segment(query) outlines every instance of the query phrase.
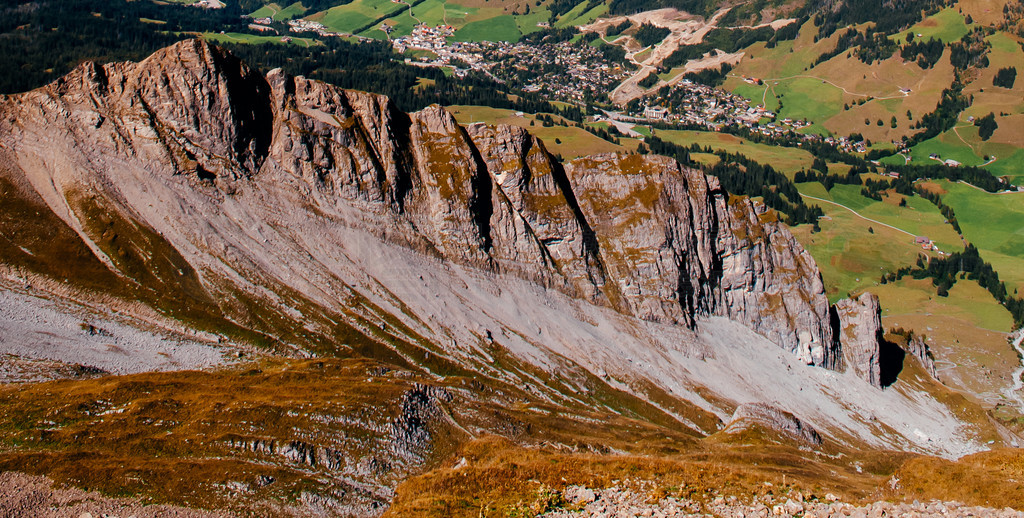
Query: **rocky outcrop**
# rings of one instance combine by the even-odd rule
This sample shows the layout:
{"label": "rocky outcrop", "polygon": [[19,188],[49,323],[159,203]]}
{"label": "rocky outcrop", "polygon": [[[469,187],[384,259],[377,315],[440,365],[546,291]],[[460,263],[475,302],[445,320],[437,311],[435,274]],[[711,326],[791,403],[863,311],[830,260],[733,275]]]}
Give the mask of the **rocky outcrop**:
{"label": "rocky outcrop", "polygon": [[833,318],[842,353],[842,359],[845,369],[851,371],[872,385],[878,387],[882,387],[881,372],[881,352],[882,340],[881,311],[877,296],[864,291],[858,298],[838,300],[833,309]]}
{"label": "rocky outcrop", "polygon": [[798,442],[817,446],[822,444],[822,438],[814,428],[792,414],[774,406],[762,403],[747,403],[737,407],[727,427],[727,431],[735,431],[746,428],[752,425],[757,425],[781,434],[790,439]]}
{"label": "rocky outcrop", "polygon": [[921,365],[933,378],[938,379],[938,376],[935,364],[935,360],[929,346],[925,340],[924,336],[915,333],[911,333],[908,339],[907,348],[907,352],[916,359]]}
{"label": "rocky outcrop", "polygon": [[[343,225],[363,228],[384,240],[486,272],[511,274],[641,319],[695,327],[703,316],[724,316],[747,325],[810,364],[834,368],[838,363],[822,281],[812,259],[770,210],[746,198],[728,195],[715,180],[664,157],[607,154],[560,164],[535,137],[516,127],[474,125],[463,129],[445,109],[434,106],[409,115],[401,112],[384,96],[351,91],[273,70],[264,78],[219,49],[197,40],[179,43],[137,64],[83,65],[63,79],[43,89],[8,98],[1,107],[0,133],[10,157],[24,170],[48,170],[54,177],[33,182],[52,207],[91,243],[80,222],[90,217],[66,201],[73,190],[109,199],[109,205],[143,227],[163,228],[168,217],[147,214],[147,185],[125,187],[125,183],[148,176],[183,176],[216,210],[230,215],[230,197],[259,183],[276,183],[312,213],[344,213]],[[187,257],[204,255],[202,217],[182,205],[183,224],[197,228],[173,228],[167,232],[193,235]],[[238,222],[248,232],[264,232],[259,222]]]}

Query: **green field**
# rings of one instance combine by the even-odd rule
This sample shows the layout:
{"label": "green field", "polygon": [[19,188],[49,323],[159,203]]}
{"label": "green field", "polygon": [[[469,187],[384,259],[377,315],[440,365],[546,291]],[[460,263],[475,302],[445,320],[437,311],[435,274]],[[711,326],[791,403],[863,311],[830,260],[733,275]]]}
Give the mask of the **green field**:
{"label": "green field", "polygon": [[[431,26],[435,26],[443,24],[446,17],[446,3],[442,0],[425,0],[412,7],[411,11],[407,8],[399,10],[394,16],[388,19],[388,24],[393,27],[392,37],[406,36],[411,34],[414,27],[421,22]],[[382,32],[380,37],[384,37]]]}
{"label": "green field", "polygon": [[515,16],[517,27],[520,33],[524,35],[543,30],[536,24],[549,20],[551,12],[545,7],[536,7],[528,14]]}
{"label": "green field", "polygon": [[[876,285],[882,274],[906,266],[913,266],[922,250],[914,241],[914,236],[925,235],[936,242],[940,248],[948,252],[960,250],[959,238],[949,225],[944,224],[944,219],[935,206],[920,197],[907,198],[907,207],[898,207],[899,194],[880,202],[860,195],[860,185],[837,185],[827,194],[819,182],[797,184],[801,194],[833,201],[854,210],[857,214],[836,205],[807,198],[805,202],[822,208],[828,218],[819,221],[821,233],[811,233],[804,225],[794,230],[822,269],[830,299],[835,300]],[[908,233],[886,227],[877,222],[888,224]]]}
{"label": "green field", "polygon": [[395,3],[390,0],[356,0],[351,3],[337,6],[312,16],[309,18],[324,24],[329,30],[345,33],[352,33],[364,27],[382,16],[393,14],[409,7],[405,5]]}
{"label": "green field", "polygon": [[[379,19],[393,28],[392,37],[408,36],[419,22],[432,26],[448,24],[456,29],[453,39],[459,41],[518,41],[522,35],[542,30],[537,24],[548,19],[551,12],[545,7],[537,7],[528,14],[518,15],[509,14],[497,7],[470,7],[443,0],[425,0],[414,5],[411,10],[403,4],[397,4],[387,0],[357,0],[349,4],[336,7],[309,17],[339,32],[350,32],[366,27],[371,22]],[[380,39],[387,39],[387,35],[376,26],[364,30],[358,35]]]}
{"label": "green field", "polygon": [[585,12],[587,2],[581,2],[572,9],[560,16],[557,21],[552,25],[556,28],[564,28],[572,26],[584,25],[590,23],[608,11],[608,6],[605,4],[599,5]]}
{"label": "green field", "polygon": [[654,135],[664,140],[678,145],[689,146],[695,142],[702,147],[709,146],[713,149],[734,153],[739,153],[763,164],[769,164],[778,171],[791,177],[796,171],[810,169],[814,157],[808,152],[801,149],[754,143],[738,137],[721,133],[699,131],[657,130]]}
{"label": "green field", "polygon": [[1017,185],[1024,183],[1024,149],[1018,149],[1009,155],[1003,156],[998,156],[996,161],[984,168],[999,176],[1007,176]]}
{"label": "green field", "polygon": [[878,286],[880,277],[903,266],[913,266],[921,248],[913,244],[913,238],[902,233],[862,219],[852,213],[834,205],[807,200],[811,204],[818,204],[827,216],[818,222],[822,232],[812,233],[808,224],[793,229],[794,233],[815,260],[822,272],[828,298],[833,302],[858,292]]}
{"label": "green field", "polygon": [[471,22],[456,30],[454,36],[457,41],[502,41],[513,42],[518,41],[521,36],[515,17],[507,14],[482,20]]}
{"label": "green field", "polygon": [[632,129],[643,136],[648,137],[652,135],[650,127],[637,125],[632,128]]}
{"label": "green field", "polygon": [[922,21],[908,30],[893,36],[893,41],[905,42],[909,33],[914,32],[915,39],[926,41],[931,38],[947,43],[957,41],[969,32],[969,28],[965,23],[965,18],[953,7],[948,7]]}
{"label": "green field", "polygon": [[1001,279],[1012,288],[1024,291],[1024,193],[991,194],[962,183],[955,184],[945,181],[937,182],[947,193],[942,196],[943,201],[954,209],[958,221],[966,239],[977,247],[986,261],[990,262],[999,274]]}
{"label": "green field", "polygon": [[[997,158],[985,168],[997,175],[1009,175],[1013,176],[1024,173],[1024,154],[1020,148],[1011,144],[980,140],[977,127],[963,122],[955,128],[918,144],[911,149],[912,164],[937,164],[935,160],[929,158],[931,154],[938,154],[942,160],[952,159],[968,166],[979,166],[986,164],[985,155]],[[884,159],[882,163],[893,164],[903,164],[903,157],[895,156]]]}
{"label": "green field", "polygon": [[[939,248],[947,253],[962,250],[962,244],[960,238],[932,203],[918,196],[907,197],[897,194],[885,197],[880,202],[861,195],[861,185],[836,185],[826,193],[819,182],[798,184],[800,193],[833,201],[853,210],[862,216],[897,228],[915,236],[926,236],[936,243]],[[899,207],[900,200],[906,198],[906,207]],[[904,233],[903,240],[912,239]]]}
{"label": "green field", "polygon": [[266,5],[249,15],[254,18],[262,18],[269,17],[276,21],[285,21],[301,16],[306,12],[306,8],[300,2],[296,2],[283,8],[277,3],[271,3]]}
{"label": "green field", "polygon": [[296,45],[308,47],[321,44],[317,40],[306,38],[294,38],[290,36],[291,41],[287,43],[282,41],[282,36],[278,35],[272,36],[255,35],[251,34],[228,32],[230,33],[213,33],[205,32],[200,35],[205,40],[217,43],[239,43],[252,44],[271,43]]}

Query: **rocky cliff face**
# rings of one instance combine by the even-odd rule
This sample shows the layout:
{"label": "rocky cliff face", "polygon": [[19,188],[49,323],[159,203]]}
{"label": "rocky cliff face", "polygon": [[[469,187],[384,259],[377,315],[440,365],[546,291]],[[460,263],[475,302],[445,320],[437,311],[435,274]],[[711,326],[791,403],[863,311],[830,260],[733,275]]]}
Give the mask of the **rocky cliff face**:
{"label": "rocky cliff face", "polygon": [[[15,161],[30,170],[38,160],[58,170],[85,167],[98,175],[57,173],[48,202],[71,208],[70,223],[75,226],[75,208],[65,200],[74,189],[112,198],[137,219],[146,219],[124,192],[108,170],[128,166],[155,175],[188,177],[196,189],[217,200],[246,188],[246,182],[283,182],[291,185],[298,203],[330,210],[347,206],[345,224],[363,227],[386,239],[428,254],[487,271],[509,273],[648,321],[695,326],[701,316],[722,315],[746,324],[810,364],[833,367],[836,361],[822,282],[811,258],[769,211],[745,198],[729,197],[714,179],[662,157],[630,155],[588,157],[560,165],[529,133],[515,127],[459,126],[450,114],[437,106],[412,114],[399,113],[385,97],[339,89],[326,84],[274,72],[263,78],[217,48],[194,40],[170,47],[138,64],[84,65],[48,88],[6,100],[3,130]],[[43,147],[34,132],[57,127],[65,139],[46,138]]]}
{"label": "rocky cliff face", "polygon": [[[715,179],[659,156],[599,155],[560,163],[528,132],[510,126],[460,125],[439,106],[406,115],[382,97],[272,72],[263,77],[215,47],[192,40],[170,47],[137,64],[85,65],[47,87],[0,100],[0,290],[12,284],[52,288],[98,311],[132,316],[140,327],[184,332],[207,345],[225,341],[255,354],[329,358],[369,358],[415,372],[425,384],[449,380],[459,407],[504,393],[495,409],[534,401],[560,412],[595,409],[704,437],[722,429],[740,405],[765,402],[842,444],[924,450],[954,457],[977,449],[956,417],[934,400],[901,391],[877,391],[836,370],[859,354],[840,351],[819,273],[811,258],[770,210],[723,191]],[[247,429],[207,440],[234,451],[330,472],[329,479],[381,490],[364,498],[352,491],[344,506],[384,502],[394,482],[466,436],[497,434],[528,443],[531,425],[499,414],[477,422],[446,413],[444,394],[414,391],[391,405],[403,417],[373,425],[372,441],[341,433],[312,437]],[[877,318],[847,322],[876,333]],[[80,361],[69,344],[66,362]],[[467,415],[493,416],[470,407]]]}
{"label": "rocky cliff face", "polygon": [[881,312],[877,296],[865,291],[855,299],[844,299],[837,302],[834,307],[842,353],[844,366],[872,385],[881,388],[881,354],[880,349],[882,341]]}

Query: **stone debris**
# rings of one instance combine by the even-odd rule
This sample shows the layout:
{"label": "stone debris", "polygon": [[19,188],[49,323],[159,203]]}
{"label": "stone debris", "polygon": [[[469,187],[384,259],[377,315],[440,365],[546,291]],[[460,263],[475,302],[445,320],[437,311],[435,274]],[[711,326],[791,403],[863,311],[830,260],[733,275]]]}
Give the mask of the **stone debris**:
{"label": "stone debris", "polygon": [[720,517],[724,518],[783,517],[827,518],[832,517],[874,518],[889,517],[915,517],[919,518],[942,517],[971,517],[1024,518],[1024,513],[1010,508],[998,509],[969,506],[956,502],[929,502],[895,503],[883,501],[860,505],[843,502],[831,492],[821,499],[794,491],[778,496],[755,496],[747,502],[733,496],[718,496],[706,502],[683,498],[669,497],[653,500],[648,492],[615,486],[598,490],[577,486],[570,486],[560,493],[565,505],[540,515],[547,518],[573,518],[577,517],[600,518],[650,517],[654,518],[677,517]]}
{"label": "stone debris", "polygon": [[44,477],[34,476],[11,472],[2,472],[0,476],[0,516],[7,518],[161,518],[226,518],[234,515],[228,513],[193,509],[167,505],[146,505],[134,499],[116,498],[105,497],[96,492],[89,492],[74,488],[65,488],[55,487],[52,481]]}
{"label": "stone debris", "polygon": [[792,414],[774,406],[762,403],[747,403],[738,406],[727,428],[731,431],[739,431],[754,423],[778,432],[790,438],[799,442],[817,446],[822,444],[822,438],[815,429]]}

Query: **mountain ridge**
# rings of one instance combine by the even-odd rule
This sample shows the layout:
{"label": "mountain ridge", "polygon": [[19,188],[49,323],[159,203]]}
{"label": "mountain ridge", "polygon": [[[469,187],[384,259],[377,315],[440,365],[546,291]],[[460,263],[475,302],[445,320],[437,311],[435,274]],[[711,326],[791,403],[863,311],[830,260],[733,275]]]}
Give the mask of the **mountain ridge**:
{"label": "mountain ridge", "polygon": [[[910,450],[955,457],[982,449],[979,431],[947,406],[906,385],[879,391],[870,367],[845,365],[847,343],[840,346],[817,266],[771,211],[744,197],[729,196],[714,178],[664,157],[625,154],[592,156],[561,163],[530,133],[507,126],[461,125],[436,105],[411,115],[400,112],[385,98],[274,72],[261,77],[217,48],[193,39],[168,48],[137,64],[84,65],[46,88],[0,99],[0,177],[22,190],[23,215],[37,213],[80,253],[90,250],[89,272],[111,272],[84,287],[124,302],[107,303],[129,317],[155,314],[256,355],[312,358],[301,369],[314,370],[318,359],[367,357],[442,383],[454,379],[503,392],[506,405],[520,399],[574,412],[597,410],[703,437],[719,432],[741,404],[764,403],[807,424],[832,445]],[[40,229],[0,248],[11,282],[44,273],[57,285],[74,284]],[[318,452],[345,450],[344,435],[250,437],[238,456],[266,455],[252,441],[282,445],[296,439]],[[509,420],[489,425],[455,411],[444,426],[522,439],[530,435]],[[877,302],[862,315],[847,318],[857,326],[877,326]],[[864,329],[866,353],[849,356],[878,362],[871,340],[879,329]],[[383,488],[395,478],[369,474]]]}

